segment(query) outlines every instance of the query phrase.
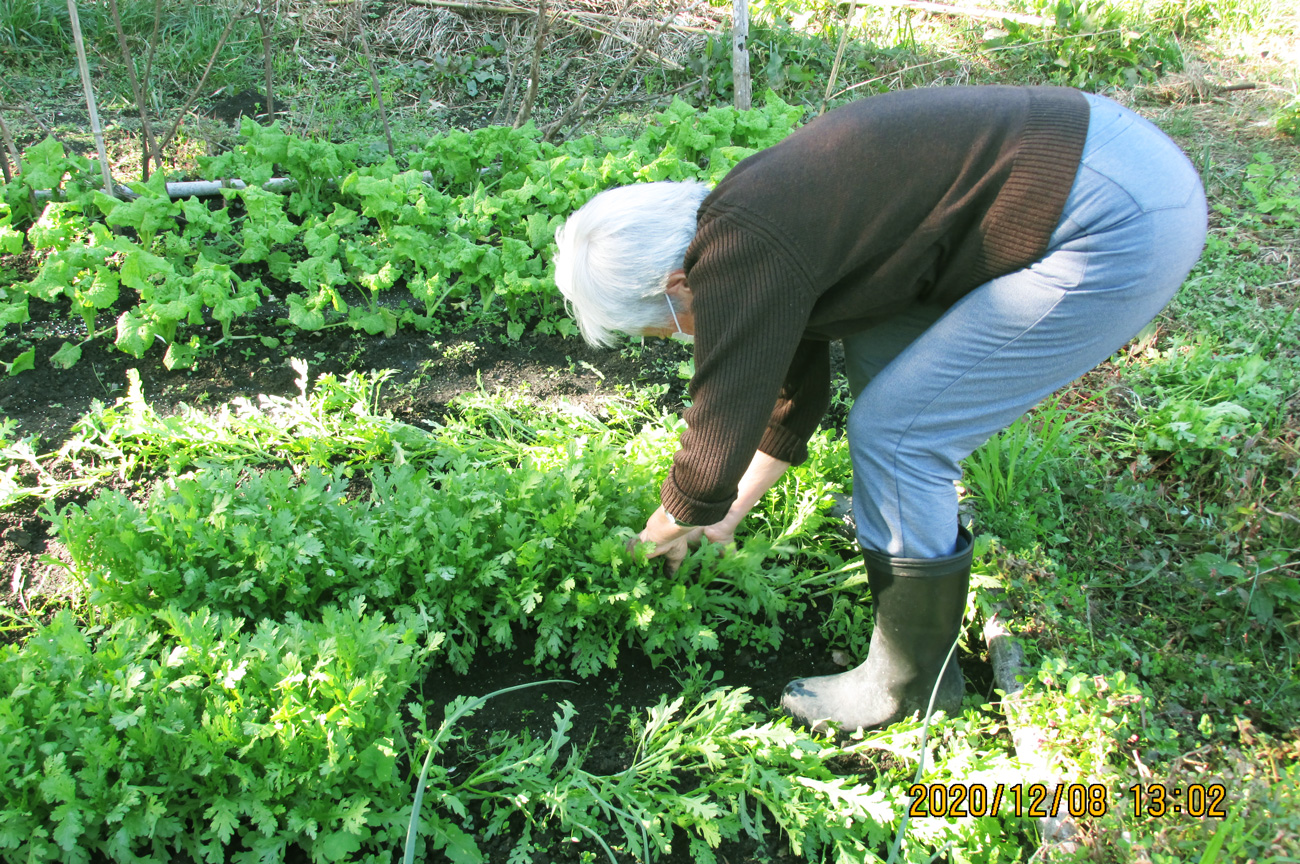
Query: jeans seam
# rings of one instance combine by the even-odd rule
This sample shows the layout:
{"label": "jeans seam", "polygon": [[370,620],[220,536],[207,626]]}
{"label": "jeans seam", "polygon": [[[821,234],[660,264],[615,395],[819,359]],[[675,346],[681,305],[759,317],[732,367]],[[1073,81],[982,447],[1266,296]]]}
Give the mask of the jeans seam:
{"label": "jeans seam", "polygon": [[897,469],[903,440],[910,432],[920,416],[930,409],[942,396],[979,366],[999,352],[1017,342],[1042,323],[1044,319],[1054,311],[1065,298],[1067,292],[1063,289],[1058,289],[1061,293],[1050,307],[1013,337],[1008,339],[979,358],[977,362],[970,364],[958,375],[954,377],[919,410],[915,412],[907,427],[901,431],[897,442],[890,455],[890,464],[895,506],[900,515],[898,522],[904,552],[906,552],[908,540],[906,520],[901,518],[902,506],[902,497],[900,493],[900,475]]}

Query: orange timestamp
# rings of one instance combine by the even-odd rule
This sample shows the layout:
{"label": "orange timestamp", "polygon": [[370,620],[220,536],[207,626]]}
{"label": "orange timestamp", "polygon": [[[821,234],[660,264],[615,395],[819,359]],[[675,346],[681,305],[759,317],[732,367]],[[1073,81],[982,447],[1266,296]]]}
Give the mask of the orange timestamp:
{"label": "orange timestamp", "polygon": [[1071,817],[1102,817],[1110,811],[1110,792],[1104,784],[1060,783],[1050,787],[1045,783],[1022,784],[995,784],[969,783],[935,784],[917,783],[909,787],[908,794],[912,801],[909,811],[910,817],[975,817],[996,815],[1005,809],[1015,817],[1044,818],[1061,814],[1062,805]]}

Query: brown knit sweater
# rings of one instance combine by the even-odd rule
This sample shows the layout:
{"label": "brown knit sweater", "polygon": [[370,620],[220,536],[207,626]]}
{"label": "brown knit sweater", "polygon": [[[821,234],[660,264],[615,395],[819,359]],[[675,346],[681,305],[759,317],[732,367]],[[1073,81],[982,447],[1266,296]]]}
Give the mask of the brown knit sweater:
{"label": "brown knit sweater", "polygon": [[684,264],[694,300],[696,372],[689,389],[693,403],[684,416],[688,426],[660,496],[667,511],[684,524],[713,524],[724,517],[755,449],[796,464],[806,458],[806,444],[829,404],[829,341],[862,329],[914,302],[950,305],[983,282],[1029,265],[1043,256],[1073,182],[1088,127],[1089,107],[1080,93],[1062,87],[998,87],[917,88],[865,99],[824,115],[777,144],[740,162],[704,201]]}

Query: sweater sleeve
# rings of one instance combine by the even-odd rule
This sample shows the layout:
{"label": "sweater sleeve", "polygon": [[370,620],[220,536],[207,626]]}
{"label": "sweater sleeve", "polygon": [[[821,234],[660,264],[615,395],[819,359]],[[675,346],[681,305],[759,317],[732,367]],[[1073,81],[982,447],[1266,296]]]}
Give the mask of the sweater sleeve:
{"label": "sweater sleeve", "polygon": [[807,459],[807,443],[830,404],[830,366],[829,341],[803,340],[797,349],[758,449],[775,458],[794,464],[800,464]]}
{"label": "sweater sleeve", "polygon": [[802,340],[813,298],[803,274],[776,245],[754,232],[730,229],[715,222],[698,237],[687,258],[695,321],[695,374],[688,389],[693,403],[685,414],[687,427],[660,495],[664,506],[680,523],[708,525],[723,519],[736,496],[738,483],[757,448],[786,461],[800,461],[806,452],[806,442],[828,402],[829,355],[826,346],[820,349]]}

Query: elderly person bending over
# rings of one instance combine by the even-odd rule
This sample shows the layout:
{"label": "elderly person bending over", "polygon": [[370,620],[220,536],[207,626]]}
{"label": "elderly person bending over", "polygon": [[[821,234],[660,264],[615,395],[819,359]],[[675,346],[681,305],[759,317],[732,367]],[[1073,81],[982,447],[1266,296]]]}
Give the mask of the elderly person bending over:
{"label": "elderly person bending over", "polygon": [[1199,256],[1206,228],[1205,198],[1197,172],[1176,146],[1150,122],[1106,99],[1064,88],[999,86],[916,89],[864,99],[829,113],[737,165],[712,192],[698,183],[653,183],[607,190],[582,207],[558,232],[557,281],[589,343],[609,346],[618,335],[694,336],[695,370],[680,448],[640,538],[675,567],[700,535],[722,542],[789,465],[806,459],[806,444],[830,402],[829,342],[843,340],[853,404],[848,423],[855,516],[874,608],[874,629],[866,662],[842,674],[797,680],[786,687],[782,707],[803,724],[847,730],[887,725],[925,707],[937,682],[937,706],[950,713],[959,710],[965,685],[955,661],[944,663],[962,625],[972,552],[971,535],[959,524],[956,487],[962,459],[1049,394],[1105,360],[1166,306]]}

